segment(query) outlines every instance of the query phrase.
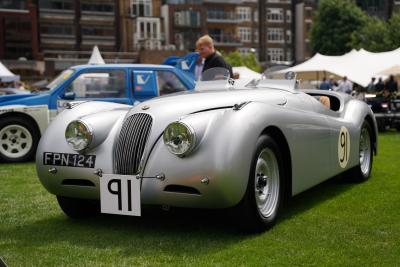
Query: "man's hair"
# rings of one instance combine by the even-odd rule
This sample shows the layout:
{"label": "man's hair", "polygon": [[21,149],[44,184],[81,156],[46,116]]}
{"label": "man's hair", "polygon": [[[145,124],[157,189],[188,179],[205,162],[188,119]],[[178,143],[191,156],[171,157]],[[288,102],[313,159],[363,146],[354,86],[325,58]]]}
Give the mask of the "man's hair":
{"label": "man's hair", "polygon": [[198,39],[196,43],[196,48],[197,48],[201,45],[206,45],[211,46],[214,50],[214,42],[212,38],[208,35],[204,35]]}

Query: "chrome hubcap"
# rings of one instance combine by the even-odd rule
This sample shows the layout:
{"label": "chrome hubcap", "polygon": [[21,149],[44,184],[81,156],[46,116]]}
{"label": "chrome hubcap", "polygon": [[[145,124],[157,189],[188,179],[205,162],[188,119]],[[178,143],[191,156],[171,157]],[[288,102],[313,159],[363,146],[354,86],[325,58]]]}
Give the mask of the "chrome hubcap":
{"label": "chrome hubcap", "polygon": [[275,155],[271,149],[265,147],[260,153],[258,157],[256,166],[255,175],[254,180],[255,178],[255,196],[258,209],[264,217],[268,217],[272,215],[277,208],[279,193],[279,168],[277,160]]}
{"label": "chrome hubcap", "polygon": [[30,150],[32,146],[33,141],[32,140],[32,136],[28,130],[24,127],[19,125],[9,125],[0,130],[0,153],[4,155],[9,158],[18,158],[23,156],[27,154]]}
{"label": "chrome hubcap", "polygon": [[370,136],[368,130],[364,127],[361,131],[360,140],[359,151],[359,155],[360,165],[361,171],[364,176],[367,176],[370,170],[371,154],[371,145]]}

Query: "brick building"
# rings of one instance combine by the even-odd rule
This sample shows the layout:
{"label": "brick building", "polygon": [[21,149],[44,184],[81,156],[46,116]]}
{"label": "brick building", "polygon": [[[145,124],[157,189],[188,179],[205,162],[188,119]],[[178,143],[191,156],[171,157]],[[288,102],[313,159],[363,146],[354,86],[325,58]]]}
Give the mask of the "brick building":
{"label": "brick building", "polygon": [[36,6],[32,0],[2,0],[0,3],[0,59],[16,59],[20,58],[29,59],[37,59],[39,56],[39,46],[37,22],[37,17]]}

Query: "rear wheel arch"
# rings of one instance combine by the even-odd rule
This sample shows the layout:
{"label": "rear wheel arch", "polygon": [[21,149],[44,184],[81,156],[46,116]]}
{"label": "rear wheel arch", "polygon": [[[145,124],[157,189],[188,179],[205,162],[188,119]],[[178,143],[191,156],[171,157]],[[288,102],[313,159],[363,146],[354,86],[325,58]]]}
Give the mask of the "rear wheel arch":
{"label": "rear wheel arch", "polygon": [[285,172],[284,176],[285,178],[285,198],[286,200],[290,198],[292,193],[292,169],[291,156],[290,149],[285,136],[281,130],[278,127],[274,126],[269,126],[263,130],[261,134],[262,135],[267,135],[271,137],[278,145],[281,150],[284,162],[284,166]]}
{"label": "rear wheel arch", "polygon": [[371,134],[373,146],[373,152],[376,157],[377,154],[377,138],[375,130],[375,126],[373,118],[369,115],[367,115],[364,120],[368,122],[371,128]]}
{"label": "rear wheel arch", "polygon": [[41,134],[39,126],[35,120],[34,118],[27,114],[20,112],[8,112],[1,115],[0,114],[0,119],[9,118],[20,118],[26,121],[35,128],[35,129],[39,135],[39,139],[41,136]]}

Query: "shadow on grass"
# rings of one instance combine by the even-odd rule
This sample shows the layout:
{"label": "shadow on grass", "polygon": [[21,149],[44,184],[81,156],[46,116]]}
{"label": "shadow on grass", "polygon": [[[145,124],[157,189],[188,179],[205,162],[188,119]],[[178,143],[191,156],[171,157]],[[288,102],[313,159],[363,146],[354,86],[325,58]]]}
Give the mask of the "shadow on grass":
{"label": "shadow on grass", "polygon": [[345,192],[349,190],[353,187],[359,185],[356,183],[352,183],[342,175],[338,175],[314,187],[291,198],[288,202],[286,206],[284,211],[280,217],[278,221],[283,221],[289,219],[314,207]]}
{"label": "shadow on grass", "polygon": [[[48,246],[53,243],[66,242],[73,245],[99,249],[118,249],[123,256],[139,256],[152,255],[158,251],[175,255],[194,255],[219,250],[248,238],[253,237],[239,232],[234,222],[228,218],[225,212],[217,210],[173,209],[167,213],[155,208],[147,208],[144,217],[131,217],[107,215],[101,215],[95,218],[80,220],[69,219],[61,214],[18,227],[13,228],[0,234],[4,238],[18,241],[18,244],[30,246]],[[278,223],[291,218],[350,189],[354,185],[343,181],[340,177],[335,177],[291,199],[279,219]]]}

